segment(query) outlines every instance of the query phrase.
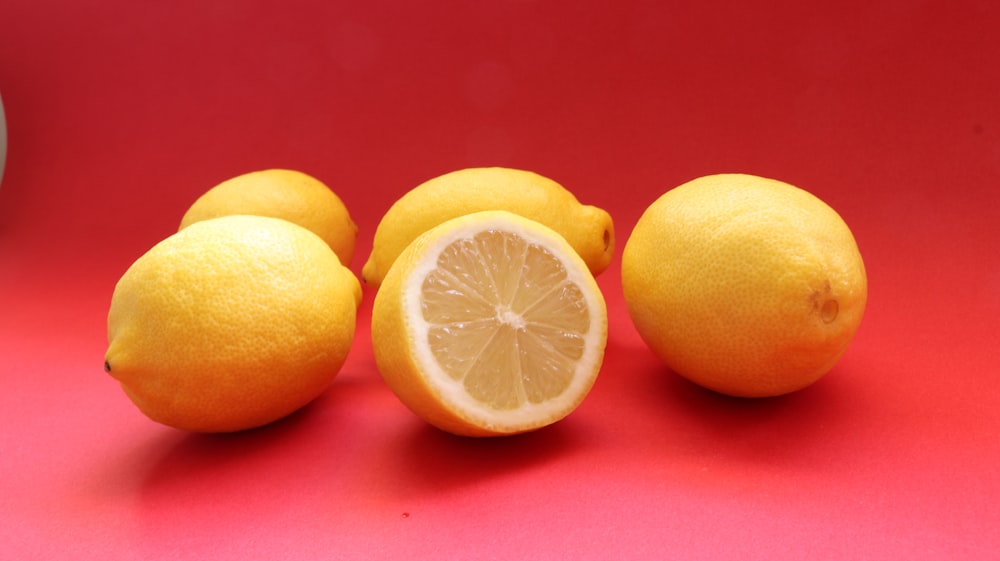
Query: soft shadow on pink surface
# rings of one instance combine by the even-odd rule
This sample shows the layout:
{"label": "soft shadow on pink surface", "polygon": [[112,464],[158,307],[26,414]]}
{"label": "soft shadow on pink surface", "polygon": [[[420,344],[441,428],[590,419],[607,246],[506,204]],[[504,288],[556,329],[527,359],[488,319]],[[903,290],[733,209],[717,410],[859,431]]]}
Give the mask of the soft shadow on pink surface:
{"label": "soft shadow on pink surface", "polygon": [[233,433],[215,434],[190,433],[163,427],[149,421],[149,438],[135,446],[130,454],[120,459],[118,469],[126,476],[138,480],[136,492],[145,500],[170,501],[171,495],[204,500],[225,498],[228,494],[240,496],[240,486],[246,486],[246,493],[253,493],[256,487],[271,486],[274,492],[296,485],[296,481],[313,481],[337,470],[340,458],[352,444],[352,432],[357,433],[358,394],[367,391],[368,381],[345,378],[336,380],[331,388],[311,403],[287,417],[262,427]]}
{"label": "soft shadow on pink surface", "polygon": [[171,536],[186,533],[210,512],[215,520],[205,526],[204,531],[245,518],[244,511],[272,500],[279,493],[287,491],[290,480],[296,479],[295,470],[310,466],[307,458],[302,458],[303,440],[309,433],[308,427],[318,415],[321,403],[314,403],[285,419],[257,429],[229,434],[205,434],[189,433],[160,425],[137,414],[129,417],[130,426],[119,443],[110,445],[108,457],[95,460],[79,483],[86,491],[88,504],[100,505],[99,510],[118,516],[125,527],[121,531],[141,542],[157,528],[170,528]]}
{"label": "soft shadow on pink surface", "polygon": [[[633,454],[647,462],[656,462],[668,469],[674,466],[716,467],[731,470],[755,468],[764,472],[805,467],[818,468],[855,444],[851,439],[866,438],[866,422],[871,420],[870,393],[865,383],[863,365],[845,359],[826,376],[808,388],[786,395],[767,398],[736,398],[710,391],[690,382],[673,372],[649,351],[634,341],[619,342],[612,339],[609,345],[609,355],[617,366],[616,371],[604,373],[602,390],[612,394],[603,407],[609,411],[629,411],[628,416],[618,420],[618,431],[636,430],[647,434]],[[639,445],[637,440],[626,444],[634,448]]]}
{"label": "soft shadow on pink surface", "polygon": [[283,419],[259,428],[233,433],[213,434],[185,433],[177,430],[174,439],[166,443],[161,457],[150,466],[144,481],[144,491],[152,492],[186,485],[193,481],[202,480],[216,476],[224,476],[229,470],[238,470],[242,466],[252,465],[255,459],[263,459],[270,455],[279,454],[293,446],[300,439],[316,416],[323,398]]}
{"label": "soft shadow on pink surface", "polygon": [[411,496],[430,495],[513,475],[524,470],[532,469],[568,456],[581,446],[586,446],[571,420],[564,421],[524,434],[503,437],[479,438],[455,436],[422,422],[413,422],[403,425],[382,449],[378,462],[382,467],[378,476],[384,489],[398,496]]}

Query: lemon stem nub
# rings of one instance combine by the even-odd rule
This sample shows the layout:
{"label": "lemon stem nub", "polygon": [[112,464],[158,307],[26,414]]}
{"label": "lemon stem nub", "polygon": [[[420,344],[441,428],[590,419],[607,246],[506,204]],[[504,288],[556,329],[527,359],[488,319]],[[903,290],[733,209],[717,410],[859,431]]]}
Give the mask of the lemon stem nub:
{"label": "lemon stem nub", "polygon": [[835,320],[839,312],[839,305],[837,301],[832,299],[825,302],[821,309],[821,314],[822,320],[826,323],[830,323]]}
{"label": "lemon stem nub", "polygon": [[110,373],[111,371],[111,367],[110,363],[106,360],[104,362],[104,368],[105,372]]}

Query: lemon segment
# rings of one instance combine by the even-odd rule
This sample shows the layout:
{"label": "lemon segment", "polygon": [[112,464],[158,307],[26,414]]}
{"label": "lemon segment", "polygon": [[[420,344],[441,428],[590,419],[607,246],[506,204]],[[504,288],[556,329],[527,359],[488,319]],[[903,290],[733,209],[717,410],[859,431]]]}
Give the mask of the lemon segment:
{"label": "lemon segment", "polygon": [[606,307],[600,291],[585,264],[560,235],[545,226],[505,211],[485,211],[450,220],[420,236],[401,255],[377,293],[373,309],[372,332],[376,363],[388,385],[412,411],[432,424],[452,433],[476,436],[511,434],[536,429],[560,420],[576,408],[590,390],[600,369],[607,337]]}

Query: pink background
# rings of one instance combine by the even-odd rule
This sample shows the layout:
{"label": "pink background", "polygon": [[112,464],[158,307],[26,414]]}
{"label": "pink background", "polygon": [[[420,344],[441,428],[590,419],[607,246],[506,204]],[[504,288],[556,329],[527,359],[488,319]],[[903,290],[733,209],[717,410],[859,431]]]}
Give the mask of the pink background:
{"label": "pink background", "polygon": [[[0,189],[0,559],[520,559],[988,559],[1000,550],[1000,403],[997,319],[1000,314],[1000,4],[991,1],[803,2],[532,1],[354,2],[333,1],[83,2],[4,0],[0,7],[0,86],[10,132],[7,166]],[[160,426],[143,417],[102,369],[106,311],[115,281],[135,258],[175,230],[185,209],[201,192],[224,179],[254,169],[289,166],[321,178],[343,198],[361,229],[353,270],[360,272],[378,220],[394,199],[423,180],[461,167],[501,164],[541,172],[614,215],[619,255],[599,280],[611,314],[608,353],[596,387],[575,414],[546,430],[510,439],[470,440],[439,433],[409,413],[385,387],[373,365],[369,330],[372,290],[366,291],[351,356],[330,390],[300,413],[264,429],[231,435],[195,435]],[[757,401],[725,398],[684,382],[658,362],[638,339],[625,310],[619,280],[620,250],[642,210],[665,190],[702,174],[743,171],[782,179],[812,191],[837,209],[854,230],[868,267],[871,299],[861,330],[842,362],[821,382],[792,396]]]}

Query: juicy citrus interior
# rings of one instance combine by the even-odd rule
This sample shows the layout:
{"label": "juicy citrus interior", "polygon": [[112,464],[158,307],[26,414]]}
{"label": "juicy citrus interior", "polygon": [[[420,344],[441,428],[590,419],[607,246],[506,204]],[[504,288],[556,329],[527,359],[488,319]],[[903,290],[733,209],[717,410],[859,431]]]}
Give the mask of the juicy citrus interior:
{"label": "juicy citrus interior", "polygon": [[428,345],[436,361],[449,378],[460,382],[471,396],[495,409],[516,409],[527,402],[539,403],[563,393],[571,382],[576,362],[582,358],[590,320],[585,300],[578,286],[569,281],[563,264],[545,249],[509,232],[485,231],[470,239],[453,242],[438,256],[437,267],[428,274],[421,287],[422,317],[427,323]]}
{"label": "juicy citrus interior", "polygon": [[[419,415],[442,428],[461,434],[502,434],[534,429],[562,418],[577,406],[594,382],[601,363],[606,337],[606,310],[598,289],[585,265],[561,237],[541,225],[501,211],[472,214],[434,229],[400,257],[405,261],[394,267],[377,294],[373,320],[373,343],[383,376],[404,402]],[[409,343],[403,349],[387,342],[401,337]]]}

